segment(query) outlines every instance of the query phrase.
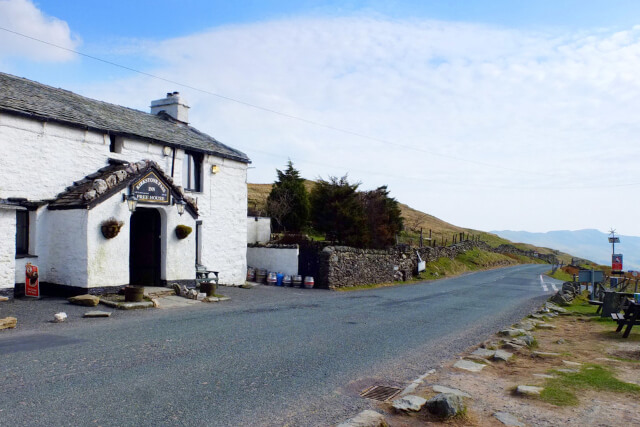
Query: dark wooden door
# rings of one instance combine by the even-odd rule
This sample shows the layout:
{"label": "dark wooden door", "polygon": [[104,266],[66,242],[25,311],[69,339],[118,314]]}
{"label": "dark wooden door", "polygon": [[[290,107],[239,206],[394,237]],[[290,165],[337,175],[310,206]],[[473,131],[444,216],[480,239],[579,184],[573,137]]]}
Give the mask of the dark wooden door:
{"label": "dark wooden door", "polygon": [[161,220],[159,212],[155,209],[138,208],[131,216],[130,239],[130,258],[129,262],[130,284],[140,286],[160,286],[161,279],[160,275],[161,259],[160,243],[161,227]]}

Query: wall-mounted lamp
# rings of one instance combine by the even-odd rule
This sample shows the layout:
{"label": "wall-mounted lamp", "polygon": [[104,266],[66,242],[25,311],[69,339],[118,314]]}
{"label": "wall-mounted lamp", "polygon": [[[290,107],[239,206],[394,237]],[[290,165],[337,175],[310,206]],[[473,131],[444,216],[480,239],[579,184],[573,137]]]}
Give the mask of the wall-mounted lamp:
{"label": "wall-mounted lamp", "polygon": [[127,201],[128,207],[130,212],[135,212],[137,206],[138,200],[138,198],[134,195],[127,195],[123,194],[123,202]]}
{"label": "wall-mounted lamp", "polygon": [[175,204],[179,215],[181,216],[184,214],[186,203],[182,198],[176,200],[174,197],[173,204]]}
{"label": "wall-mounted lamp", "polygon": [[164,146],[163,149],[163,155],[165,156],[167,156],[171,155],[172,151],[172,148],[168,146]]}
{"label": "wall-mounted lamp", "polygon": [[217,165],[212,165],[211,168],[211,173],[213,174],[217,174],[219,171],[219,166]]}

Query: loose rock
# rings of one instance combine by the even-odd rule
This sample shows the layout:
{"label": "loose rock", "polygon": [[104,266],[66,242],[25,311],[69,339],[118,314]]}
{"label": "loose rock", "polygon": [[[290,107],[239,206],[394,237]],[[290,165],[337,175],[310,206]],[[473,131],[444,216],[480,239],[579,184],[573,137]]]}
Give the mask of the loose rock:
{"label": "loose rock", "polygon": [[513,355],[512,353],[507,352],[503,350],[497,350],[494,355],[493,358],[496,360],[508,361]]}
{"label": "loose rock", "polygon": [[399,411],[408,411],[419,412],[427,401],[427,400],[421,397],[413,395],[407,395],[393,401],[392,404],[393,408]]}
{"label": "loose rock", "polygon": [[495,350],[490,350],[483,348],[478,348],[472,353],[471,354],[476,356],[483,357],[493,357],[496,352]]}
{"label": "loose rock", "polygon": [[442,393],[426,402],[426,406],[430,413],[443,418],[449,418],[455,416],[465,410],[465,405],[462,397],[456,395],[451,393]]}
{"label": "loose rock", "polygon": [[556,326],[554,325],[544,323],[542,324],[538,324],[537,327],[539,329],[556,329]]}
{"label": "loose rock", "polygon": [[370,410],[364,410],[358,414],[354,417],[338,425],[337,427],[387,427],[388,425],[383,415],[377,412]]}
{"label": "loose rock", "polygon": [[516,392],[517,394],[531,396],[539,396],[543,389],[542,387],[533,386],[521,385],[517,387]]}
{"label": "loose rock", "polygon": [[64,312],[61,312],[54,314],[54,318],[53,322],[55,323],[59,323],[64,322],[67,318],[67,314]]}
{"label": "loose rock", "polygon": [[499,333],[500,335],[514,337],[526,334],[526,331],[522,329],[508,328],[507,329],[501,330]]}
{"label": "loose rock", "polygon": [[112,312],[98,311],[90,311],[85,313],[84,313],[83,317],[87,318],[104,317],[110,317],[111,313]]}
{"label": "loose rock", "polygon": [[471,396],[467,393],[460,390],[440,385],[434,385],[432,388],[434,392],[439,393],[446,393],[453,394],[457,395],[461,397],[465,397],[470,398]]}
{"label": "loose rock", "polygon": [[487,365],[476,363],[471,361],[465,360],[458,360],[453,366],[456,368],[469,371],[472,372],[479,372]]}
{"label": "loose rock", "polygon": [[0,296],[0,302],[3,302],[8,301],[9,298],[8,297]]}
{"label": "loose rock", "polygon": [[524,427],[525,425],[512,415],[508,413],[504,412],[497,412],[493,414],[493,416],[506,426],[517,427]]}
{"label": "loose rock", "polygon": [[5,329],[11,329],[16,327],[17,323],[17,318],[13,317],[5,317],[7,318],[0,319],[0,330]]}
{"label": "loose rock", "polygon": [[88,306],[92,307],[97,306],[100,300],[97,296],[87,294],[85,295],[81,295],[68,298],[68,301],[72,303],[77,305]]}
{"label": "loose rock", "polygon": [[535,351],[531,353],[534,357],[547,358],[551,358],[560,356],[560,353],[548,352]]}

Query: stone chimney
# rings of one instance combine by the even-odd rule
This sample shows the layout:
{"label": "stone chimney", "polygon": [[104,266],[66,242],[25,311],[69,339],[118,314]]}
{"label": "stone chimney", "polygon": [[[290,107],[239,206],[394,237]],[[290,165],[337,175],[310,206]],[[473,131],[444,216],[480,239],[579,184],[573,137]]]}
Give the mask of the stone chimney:
{"label": "stone chimney", "polygon": [[191,108],[187,105],[185,100],[181,98],[179,92],[174,92],[172,93],[167,93],[166,98],[155,100],[151,102],[151,114],[156,115],[163,111],[176,120],[186,124],[188,123],[188,109]]}

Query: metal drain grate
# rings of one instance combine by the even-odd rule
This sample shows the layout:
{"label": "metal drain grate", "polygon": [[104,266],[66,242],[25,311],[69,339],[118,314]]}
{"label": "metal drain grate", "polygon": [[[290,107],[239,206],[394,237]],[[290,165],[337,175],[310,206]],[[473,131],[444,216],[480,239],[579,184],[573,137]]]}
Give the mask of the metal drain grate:
{"label": "metal drain grate", "polygon": [[361,396],[366,398],[383,402],[389,400],[394,397],[401,392],[401,388],[376,385],[368,388],[361,393]]}

